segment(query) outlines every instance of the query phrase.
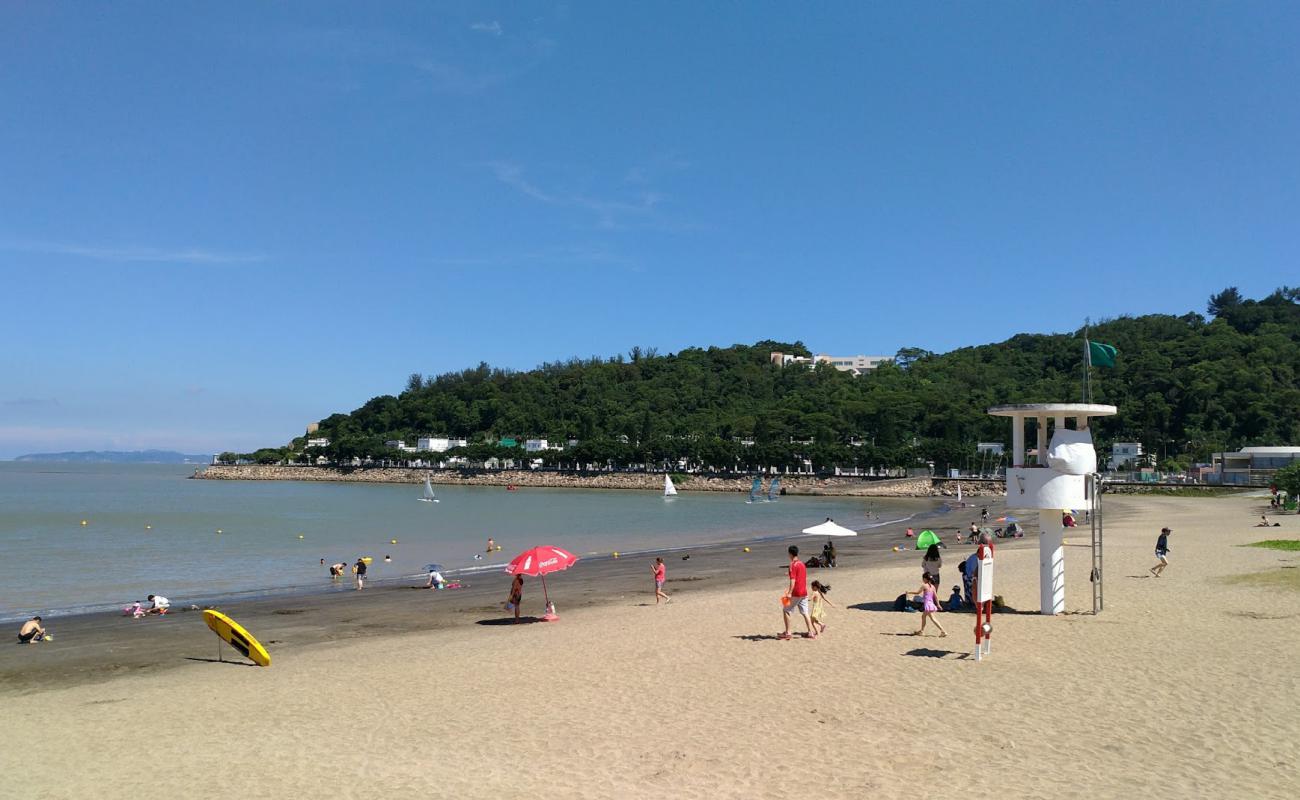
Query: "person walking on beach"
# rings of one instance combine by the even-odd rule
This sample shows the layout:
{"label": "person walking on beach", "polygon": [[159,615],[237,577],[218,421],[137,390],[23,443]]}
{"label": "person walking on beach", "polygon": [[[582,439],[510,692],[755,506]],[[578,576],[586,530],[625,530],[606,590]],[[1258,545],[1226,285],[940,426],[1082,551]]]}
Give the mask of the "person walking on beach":
{"label": "person walking on beach", "polygon": [[42,618],[39,616],[35,616],[27,621],[21,627],[18,636],[19,643],[30,644],[40,641],[45,637],[46,632],[42,624]]}
{"label": "person walking on beach", "polygon": [[824,606],[835,606],[826,596],[830,589],[830,585],[814,580],[811,584],[811,606],[810,617],[818,635],[826,630]]}
{"label": "person walking on beach", "polygon": [[784,631],[778,638],[784,640],[792,639],[790,616],[796,609],[803,616],[807,629],[806,638],[812,639],[817,637],[810,615],[806,578],[806,565],[798,558],[799,550],[797,546],[791,545],[788,549],[790,560],[788,571],[789,581],[783,606]]}
{"label": "person walking on beach", "polygon": [[1158,564],[1149,570],[1157,577],[1160,577],[1162,572],[1168,565],[1168,537],[1172,532],[1170,528],[1163,527],[1157,541],[1155,549],[1155,555],[1158,560]]}
{"label": "person walking on beach", "polygon": [[656,605],[658,605],[661,599],[666,603],[671,601],[671,598],[662,590],[666,579],[666,566],[661,556],[656,558],[651,567],[655,583],[655,595]]}
{"label": "person walking on beach", "polygon": [[363,557],[359,557],[353,567],[357,584],[356,589],[361,591],[364,587],[364,583],[368,567]]}
{"label": "person walking on beach", "polygon": [[917,593],[922,601],[922,627],[911,635],[923,635],[927,621],[932,622],[940,631],[940,637],[946,637],[946,632],[938,621],[933,616],[939,609],[937,598],[937,586],[932,581],[930,575],[925,575],[920,589]]}
{"label": "person walking on beach", "polygon": [[522,599],[523,585],[524,582],[522,574],[516,574],[512,583],[506,606],[507,610],[513,610],[515,624],[520,622],[520,607]]}

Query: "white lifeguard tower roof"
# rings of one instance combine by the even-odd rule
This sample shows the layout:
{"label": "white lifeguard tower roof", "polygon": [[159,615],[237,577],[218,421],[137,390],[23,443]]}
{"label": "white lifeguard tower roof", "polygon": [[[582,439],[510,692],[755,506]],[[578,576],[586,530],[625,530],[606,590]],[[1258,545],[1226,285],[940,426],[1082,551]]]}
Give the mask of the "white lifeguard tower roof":
{"label": "white lifeguard tower roof", "polygon": [[1039,403],[1037,404],[1008,404],[991,407],[986,411],[989,415],[1008,417],[1098,417],[1116,415],[1117,407],[1110,405],[1079,403]]}

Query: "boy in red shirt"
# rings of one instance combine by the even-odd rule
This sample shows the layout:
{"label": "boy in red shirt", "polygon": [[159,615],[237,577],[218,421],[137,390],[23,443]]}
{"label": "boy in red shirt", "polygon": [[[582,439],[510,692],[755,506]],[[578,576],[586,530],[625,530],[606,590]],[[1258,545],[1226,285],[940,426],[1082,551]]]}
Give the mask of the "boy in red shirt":
{"label": "boy in red shirt", "polygon": [[799,551],[797,546],[791,545],[788,549],[790,560],[788,575],[790,580],[783,609],[784,631],[778,638],[785,640],[791,639],[790,614],[797,609],[802,616],[807,627],[806,639],[816,638],[809,612],[809,606],[806,582],[806,567],[798,558]]}

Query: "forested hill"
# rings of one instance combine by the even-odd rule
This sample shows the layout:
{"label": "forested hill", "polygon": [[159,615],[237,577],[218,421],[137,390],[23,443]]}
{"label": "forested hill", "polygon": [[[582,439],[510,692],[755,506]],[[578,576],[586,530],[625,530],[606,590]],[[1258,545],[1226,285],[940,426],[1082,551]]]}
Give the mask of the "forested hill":
{"label": "forested hill", "polygon": [[[805,457],[820,469],[835,465],[894,466],[932,459],[938,467],[971,465],[977,441],[1007,441],[1010,425],[985,413],[990,405],[1015,402],[1080,401],[1084,331],[1070,334],[1021,334],[1003,342],[935,354],[909,349],[899,352],[897,361],[861,378],[828,367],[775,366],[768,361],[771,350],[808,354],[803,345],[767,341],[748,346],[690,348],[669,356],[635,349],[628,356],[549,363],[527,373],[480,367],[428,378],[413,374],[401,395],[376,397],[350,414],[336,414],[322,421],[318,435],[331,439],[325,454],[338,460],[355,456],[398,457],[384,441],[434,435],[467,437],[471,459],[503,454],[499,439],[547,438],[553,444],[576,438],[577,446],[547,458],[555,463],[664,463],[685,457],[695,464],[743,468],[790,465]],[[1261,300],[1244,299],[1232,288],[1211,298],[1206,314],[1154,315],[1105,321],[1091,327],[1091,338],[1119,349],[1115,367],[1093,369],[1093,401],[1118,405],[1119,416],[1100,421],[1098,441],[1138,441],[1171,466],[1207,460],[1210,452],[1252,444],[1300,444],[1300,289],[1283,288]],[[300,457],[306,439],[299,437],[288,447],[257,452],[258,461]]]}

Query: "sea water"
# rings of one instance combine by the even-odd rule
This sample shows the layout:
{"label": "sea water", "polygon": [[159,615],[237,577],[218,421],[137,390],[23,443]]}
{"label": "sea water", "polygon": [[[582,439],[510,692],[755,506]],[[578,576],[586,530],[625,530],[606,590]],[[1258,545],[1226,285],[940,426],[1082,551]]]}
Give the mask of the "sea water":
{"label": "sea water", "polygon": [[[437,561],[449,570],[500,569],[518,552],[538,544],[555,544],[582,556],[688,547],[708,543],[792,535],[829,517],[858,531],[905,517],[934,505],[930,502],[866,498],[782,496],[777,502],[745,503],[746,493],[691,493],[686,482],[677,498],[666,500],[657,492],[452,486],[435,486],[439,503],[420,502],[422,484],[191,480],[193,465],[94,465],[0,462],[0,555],[8,576],[0,585],[0,619],[116,608],[156,592],[181,605],[258,592],[330,586],[326,565],[371,556],[370,578],[381,580],[421,576],[425,565]],[[493,537],[501,552],[485,553],[487,537]]]}

